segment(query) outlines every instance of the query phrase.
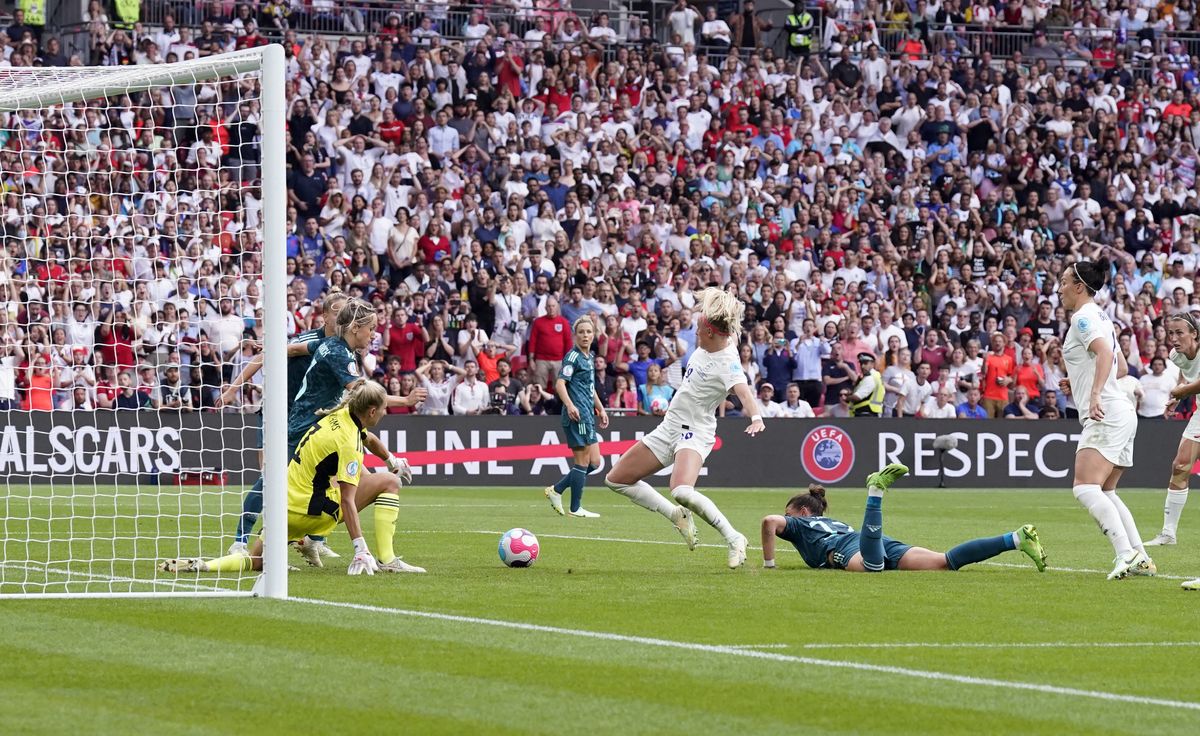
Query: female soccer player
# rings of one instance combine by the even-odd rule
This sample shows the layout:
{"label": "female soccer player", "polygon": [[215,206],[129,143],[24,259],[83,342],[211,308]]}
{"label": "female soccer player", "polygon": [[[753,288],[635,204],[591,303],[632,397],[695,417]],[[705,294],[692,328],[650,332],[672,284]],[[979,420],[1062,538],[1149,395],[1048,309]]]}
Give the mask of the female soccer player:
{"label": "female soccer player", "polygon": [[[358,354],[368,348],[375,336],[377,318],[373,306],[359,299],[350,299],[337,315],[336,336],[309,343],[313,358],[297,393],[289,414],[288,425],[289,457],[293,456],[299,442],[320,417],[320,412],[338,405],[344,392],[362,380],[362,369]],[[405,460],[394,456],[377,436],[368,431],[364,440],[366,449],[387,464],[388,472],[397,476],[405,483],[411,482],[411,473]],[[298,550],[310,565],[321,567],[320,552],[321,539],[314,544],[299,544]],[[388,404],[413,405],[424,398],[424,391],[414,391],[410,396],[385,399]],[[395,564],[384,569],[396,572],[424,572],[420,569],[396,559]],[[389,498],[386,505],[391,509],[393,526],[398,512],[398,496],[394,506]]]}
{"label": "female soccer player", "polygon": [[[697,294],[697,310],[701,315],[697,331],[697,347],[690,360],[682,383],[659,426],[636,443],[606,476],[606,485],[638,505],[661,514],[675,524],[691,550],[699,543],[691,512],[697,513],[723,536],[729,548],[728,563],[730,568],[737,568],[745,562],[746,538],[732,526],[713,502],[694,487],[705,459],[715,443],[716,410],[732,389],[744,407],[758,406],[742,369],[736,345],[745,307],[734,295],[716,288],[708,288]],[[672,497],[680,506],[670,503],[643,479],[672,463],[673,467],[670,483]],[[752,436],[766,429],[762,417],[754,413],[745,432]]]}
{"label": "female soccer player", "polygon": [[1130,575],[1154,575],[1157,568],[1145,552],[1132,515],[1115,491],[1121,475],[1132,463],[1137,424],[1137,413],[1127,394],[1117,386],[1118,374],[1127,367],[1118,349],[1116,336],[1111,320],[1093,301],[1093,296],[1105,286],[1109,272],[1107,259],[1094,262],[1076,262],[1065,270],[1058,284],[1058,293],[1062,304],[1071,314],[1070,325],[1063,343],[1063,354],[1067,375],[1062,388],[1074,398],[1083,429],[1075,458],[1073,490],[1075,496],[1097,522],[1116,552],[1113,569],[1107,579],[1120,579]]}
{"label": "female soccer player", "polygon": [[989,559],[1009,550],[1020,550],[1031,558],[1039,571],[1045,571],[1046,555],[1033,525],[1025,525],[1015,531],[998,536],[967,541],[944,553],[905,544],[882,534],[882,494],[898,479],[909,472],[902,464],[891,464],[867,477],[868,495],[862,528],[859,532],[844,523],[825,516],[828,507],[825,488],[819,485],[810,485],[807,493],[794,496],[788,501],[784,515],[769,515],[762,519],[761,530],[764,568],[775,568],[775,537],[792,543],[809,567],[839,569],[854,572],[877,572],[885,570],[954,570]]}
{"label": "female soccer player", "polygon": [[[1196,412],[1189,421],[1182,434],[1174,460],[1165,503],[1162,531],[1151,540],[1146,542],[1144,546],[1175,545],[1178,522],[1187,499],[1191,470],[1200,456],[1200,412]],[[1178,402],[1189,396],[1200,394],[1200,327],[1190,313],[1184,312],[1167,317],[1165,324],[1168,344],[1172,347],[1169,358],[1180,370],[1179,384],[1173,389],[1167,407],[1167,414],[1171,414]]]}
{"label": "female soccer player", "polygon": [[[364,441],[368,433],[386,414],[386,391],[378,383],[361,381],[332,409],[319,411],[321,418],[307,430],[291,458],[288,468],[288,538],[301,544],[307,535],[326,536],[343,520],[353,541],[355,555],[347,570],[349,575],[374,574],[397,561],[393,551],[396,510],[389,507],[398,503],[399,478],[389,473],[363,473]],[[262,540],[260,536],[247,552],[238,552],[210,561],[198,559],[168,559],[159,565],[164,572],[239,572],[262,569]],[[375,554],[370,551],[363,537],[359,513],[372,503],[376,503]]]}
{"label": "female soccer player", "polygon": [[553,509],[560,515],[565,514],[561,496],[568,487],[571,492],[569,515],[582,518],[598,518],[599,514],[582,509],[581,501],[588,474],[600,466],[601,459],[596,431],[597,421],[601,430],[608,426],[608,415],[595,389],[595,369],[590,349],[595,336],[595,325],[590,315],[584,315],[576,320],[573,326],[574,346],[563,359],[555,383],[555,392],[562,404],[562,423],[564,432],[574,457],[574,464],[568,473],[554,485],[546,487],[544,492]]}

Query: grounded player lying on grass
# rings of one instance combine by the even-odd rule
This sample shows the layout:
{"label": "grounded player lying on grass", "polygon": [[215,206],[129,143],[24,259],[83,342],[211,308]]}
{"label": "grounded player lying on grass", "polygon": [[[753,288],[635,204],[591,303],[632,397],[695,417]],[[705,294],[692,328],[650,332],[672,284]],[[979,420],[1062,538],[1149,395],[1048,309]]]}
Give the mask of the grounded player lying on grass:
{"label": "grounded player lying on grass", "polygon": [[1006,551],[1019,550],[1031,558],[1039,571],[1045,571],[1046,556],[1033,525],[1025,525],[1015,531],[998,536],[967,541],[944,553],[906,544],[882,535],[882,494],[898,479],[909,472],[902,464],[891,464],[868,477],[868,494],[862,530],[856,531],[846,523],[824,516],[828,507],[823,486],[812,485],[807,493],[789,499],[784,516],[772,515],[763,518],[761,527],[764,568],[775,568],[775,537],[792,543],[809,567],[839,569],[854,572],[876,572],[886,570],[954,570],[992,558]]}
{"label": "grounded player lying on grass", "polygon": [[[408,565],[393,553],[393,539],[399,511],[399,478],[391,473],[363,473],[364,441],[369,429],[377,425],[386,413],[386,393],[382,386],[374,382],[361,381],[347,392],[341,403],[329,410],[322,410],[323,417],[306,432],[288,464],[288,539],[303,546],[306,536],[326,536],[343,520],[353,541],[355,554],[347,572],[352,575],[377,572],[425,572],[423,568]],[[160,569],[167,572],[239,572],[262,569],[262,540],[260,536],[247,553],[239,552],[209,561],[198,559],[169,559],[160,564]],[[371,504],[375,505],[375,555],[371,553],[363,537],[359,513]]]}

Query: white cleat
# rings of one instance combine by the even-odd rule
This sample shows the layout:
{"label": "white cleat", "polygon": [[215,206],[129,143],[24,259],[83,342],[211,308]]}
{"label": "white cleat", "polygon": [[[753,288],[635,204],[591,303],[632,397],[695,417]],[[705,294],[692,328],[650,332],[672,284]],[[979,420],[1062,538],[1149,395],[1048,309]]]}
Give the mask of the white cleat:
{"label": "white cleat", "polygon": [[1148,547],[1153,546],[1172,546],[1177,544],[1176,538],[1161,532],[1149,541],[1144,542],[1144,546]]}
{"label": "white cleat", "polygon": [[1107,577],[1108,580],[1123,579],[1131,574],[1138,575],[1147,575],[1151,576],[1156,573],[1153,563],[1145,553],[1135,550],[1123,556],[1119,555],[1114,559],[1114,567]]}
{"label": "white cleat", "polygon": [[729,547],[728,566],[732,569],[736,569],[744,564],[746,557],[747,538],[743,535],[739,534],[734,541],[729,543]]}
{"label": "white cleat", "polygon": [[1200,591],[1200,578],[1182,582],[1180,587],[1185,590],[1192,591]]}
{"label": "white cleat", "polygon": [[248,554],[248,545],[244,542],[235,542],[228,548],[227,555],[242,554]]}
{"label": "white cleat", "polygon": [[320,552],[316,544],[306,536],[298,542],[291,542],[290,544],[304,559],[311,567],[323,568]]}
{"label": "white cleat", "polygon": [[315,545],[320,557],[333,559],[342,557],[331,548],[324,541],[318,540],[309,540]]}
{"label": "white cleat", "polygon": [[559,515],[565,515],[565,513],[562,502],[562,495],[554,490],[554,486],[547,486],[544,490],[544,496],[548,499],[552,509]]}
{"label": "white cleat", "polygon": [[195,558],[181,558],[179,559],[169,559],[162,562],[159,566],[160,571],[171,573],[195,573],[207,571],[207,566],[203,560]]}
{"label": "white cleat", "polygon": [[379,571],[389,573],[426,573],[425,568],[407,564],[400,557],[396,557],[388,563],[379,565]]}
{"label": "white cleat", "polygon": [[674,525],[684,539],[689,549],[694,550],[698,544],[698,535],[694,521],[693,513],[688,509],[682,506],[677,506],[671,517]]}
{"label": "white cleat", "polygon": [[600,518],[600,514],[589,511],[581,507],[581,508],[575,511],[570,511],[569,515],[574,517],[583,518]]}

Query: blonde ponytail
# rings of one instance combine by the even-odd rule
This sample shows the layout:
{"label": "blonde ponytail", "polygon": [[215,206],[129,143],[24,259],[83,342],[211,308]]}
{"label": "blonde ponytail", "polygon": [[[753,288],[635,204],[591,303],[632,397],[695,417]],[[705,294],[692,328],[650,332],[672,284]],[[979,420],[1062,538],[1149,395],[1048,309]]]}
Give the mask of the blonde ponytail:
{"label": "blonde ponytail", "polygon": [[334,407],[317,411],[316,415],[323,416],[335,413],[348,406],[351,413],[357,415],[366,414],[370,409],[383,407],[386,403],[387,394],[383,386],[377,382],[360,379],[352,384],[344,393],[340,402]]}
{"label": "blonde ponytail", "polygon": [[375,310],[371,305],[360,299],[348,299],[337,316],[336,329],[337,335],[344,338],[349,331],[367,324],[375,315]]}

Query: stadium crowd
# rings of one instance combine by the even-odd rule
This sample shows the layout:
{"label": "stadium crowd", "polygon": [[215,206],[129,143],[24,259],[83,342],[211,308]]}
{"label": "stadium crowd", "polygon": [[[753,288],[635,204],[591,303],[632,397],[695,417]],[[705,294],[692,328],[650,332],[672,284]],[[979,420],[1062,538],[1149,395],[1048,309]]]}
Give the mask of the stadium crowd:
{"label": "stadium crowd", "polygon": [[[614,411],[662,414],[695,348],[694,294],[712,284],[735,292],[747,305],[740,357],[766,417],[877,416],[1056,418],[1076,415],[1060,388],[1065,317],[1054,286],[1076,259],[1108,259],[1114,288],[1097,297],[1117,325],[1142,416],[1161,417],[1175,379],[1161,319],[1200,300],[1196,186],[1200,72],[1190,0],[1110,0],[1106,3],[841,1],[788,13],[778,45],[749,0],[726,16],[679,1],[653,23],[612,23],[604,12],[580,19],[565,0],[524,0],[448,15],[441,3],[422,13],[408,6],[346,37],[306,34],[308,16],[342,11],[336,2],[197,3],[189,23],[122,27],[95,1],[87,18],[93,55],[65,56],[53,30],[27,26],[19,15],[2,37],[4,67],[172,62],[281,40],[287,53],[289,331],[321,327],[319,300],[336,289],[373,303],[380,328],[365,365],[392,395],[427,387],[424,414],[557,414],[552,383],[577,318],[597,320],[597,390]],[[5,249],[0,258],[0,408],[218,410],[218,392],[260,348],[261,245],[255,239],[261,192],[254,85],[203,83],[114,98],[108,104],[4,114],[1,156]],[[254,410],[259,393],[249,385],[237,410]],[[997,44],[1017,31],[1023,47],[1009,52]],[[745,412],[731,396],[724,413]]]}

